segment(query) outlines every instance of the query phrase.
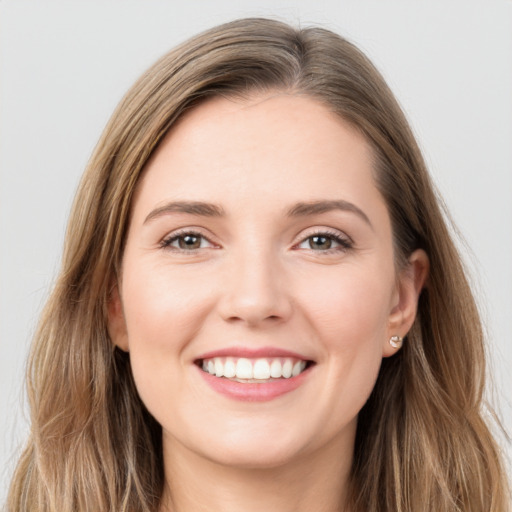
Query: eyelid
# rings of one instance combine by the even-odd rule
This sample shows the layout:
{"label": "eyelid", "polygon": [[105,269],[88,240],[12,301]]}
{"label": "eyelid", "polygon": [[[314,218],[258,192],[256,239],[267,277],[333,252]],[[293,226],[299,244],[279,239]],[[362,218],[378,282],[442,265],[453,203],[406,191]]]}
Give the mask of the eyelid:
{"label": "eyelid", "polygon": [[[167,234],[160,240],[159,245],[161,248],[183,253],[193,253],[201,249],[218,248],[221,246],[214,242],[211,237],[206,235],[201,228],[191,226],[177,229]],[[203,239],[209,243],[211,247],[203,247],[201,248],[184,250],[179,248],[172,247],[171,244],[175,241],[181,237],[186,235],[191,235],[199,237]]]}
{"label": "eyelid", "polygon": [[348,250],[354,247],[354,243],[352,238],[342,231],[334,228],[324,227],[313,227],[315,228],[310,228],[301,232],[297,239],[299,240],[293,244],[293,249],[299,249],[299,246],[310,238],[316,236],[323,235],[328,237],[337,242],[341,246],[338,247],[327,249],[323,251],[319,250],[317,251],[310,249],[311,251],[325,254],[331,251]]}
{"label": "eyelid", "polygon": [[[164,249],[168,249],[177,252],[192,254],[200,250],[215,248],[221,248],[221,245],[212,240],[213,237],[205,234],[203,228],[192,226],[189,226],[177,229],[165,235],[159,242],[159,246]],[[335,252],[342,250],[348,250],[352,248],[354,243],[350,236],[342,231],[335,228],[318,226],[304,230],[296,237],[296,241],[293,243],[292,248],[298,250],[300,245],[312,237],[322,235],[327,237],[336,242],[340,246],[323,250],[309,249],[314,252],[323,253]],[[172,247],[171,244],[181,237],[186,235],[190,235],[199,237],[208,243],[211,247],[201,247],[194,249],[181,249],[176,247]]]}

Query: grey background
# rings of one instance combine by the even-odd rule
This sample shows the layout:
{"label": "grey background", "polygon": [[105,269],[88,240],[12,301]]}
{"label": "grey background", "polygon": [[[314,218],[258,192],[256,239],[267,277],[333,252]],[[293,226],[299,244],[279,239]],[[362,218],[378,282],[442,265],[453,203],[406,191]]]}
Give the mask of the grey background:
{"label": "grey background", "polygon": [[[140,73],[172,46],[197,32],[221,22],[243,16],[269,16],[291,22],[320,24],[339,32],[358,44],[382,71],[406,111],[422,147],[435,180],[467,245],[461,246],[470,271],[489,335],[490,366],[495,388],[489,387],[488,398],[498,409],[509,432],[512,426],[510,392],[512,385],[512,2],[508,0],[394,1],[321,0],[287,1],[142,1],[4,1],[0,2],[0,500],[2,504],[17,452],[27,433],[27,414],[23,396],[23,372],[29,344],[40,311],[58,269],[65,224],[78,179],[115,104]],[[501,443],[510,458],[510,444],[501,436]]]}

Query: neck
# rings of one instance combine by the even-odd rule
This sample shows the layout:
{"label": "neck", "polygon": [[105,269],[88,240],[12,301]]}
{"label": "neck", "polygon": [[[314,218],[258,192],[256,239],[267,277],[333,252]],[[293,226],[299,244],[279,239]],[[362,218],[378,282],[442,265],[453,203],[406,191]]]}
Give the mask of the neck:
{"label": "neck", "polygon": [[346,447],[329,445],[324,451],[297,457],[287,463],[269,468],[243,468],[223,465],[207,459],[191,451],[177,443],[173,443],[172,450],[164,450],[166,481],[166,487],[163,498],[161,512],[205,512],[209,511],[224,512],[254,512],[264,510],[280,512],[340,512],[345,511],[346,494],[352,458],[352,445],[347,452]]}

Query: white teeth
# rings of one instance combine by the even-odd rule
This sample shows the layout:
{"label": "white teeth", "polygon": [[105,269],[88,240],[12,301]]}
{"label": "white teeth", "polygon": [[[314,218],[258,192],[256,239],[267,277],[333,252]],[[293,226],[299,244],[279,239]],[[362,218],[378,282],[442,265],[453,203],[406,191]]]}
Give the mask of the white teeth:
{"label": "white teeth", "polygon": [[293,364],[291,360],[287,359],[286,359],[282,367],[282,376],[285,378],[289,378],[292,376]]}
{"label": "white teeth", "polygon": [[270,365],[266,359],[259,359],[254,363],[253,372],[253,379],[269,379],[271,375],[270,372]]}
{"label": "white teeth", "polygon": [[223,373],[224,377],[228,378],[232,378],[236,376],[236,368],[235,363],[232,358],[227,358],[224,364],[224,371]]}
{"label": "white teeth", "polygon": [[298,375],[302,372],[305,367],[305,362],[303,361],[299,361],[293,366],[292,375],[294,377]]}
{"label": "white teeth", "polygon": [[239,379],[253,379],[253,371],[252,364],[250,360],[245,358],[241,358],[237,360],[236,369],[236,377]]}
{"label": "white teeth", "polygon": [[220,359],[216,358],[214,361],[215,375],[218,377],[222,377],[224,374],[224,370],[222,362]]}
{"label": "white teeth", "polygon": [[282,375],[282,365],[280,360],[276,359],[274,360],[273,360],[270,366],[270,376],[273,378],[280,378]]}
{"label": "white teeth", "polygon": [[242,380],[259,381],[266,381],[270,379],[288,378],[297,376],[304,371],[306,365],[306,361],[289,358],[261,358],[255,359],[227,357],[217,357],[210,359],[202,360],[202,369],[206,372],[217,377],[234,378]]}

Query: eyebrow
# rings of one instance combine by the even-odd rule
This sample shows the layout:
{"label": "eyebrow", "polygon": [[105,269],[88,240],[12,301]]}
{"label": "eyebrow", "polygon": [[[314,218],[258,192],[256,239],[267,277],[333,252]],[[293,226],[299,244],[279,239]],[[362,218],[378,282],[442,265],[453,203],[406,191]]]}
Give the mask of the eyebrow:
{"label": "eyebrow", "polygon": [[210,203],[193,201],[179,201],[175,202],[170,202],[151,211],[144,221],[144,224],[159,217],[172,213],[184,213],[198,216],[213,217],[220,217],[225,216],[225,212],[221,206]]}
{"label": "eyebrow", "polygon": [[373,227],[367,215],[358,207],[353,203],[343,200],[319,200],[321,201],[304,202],[300,202],[293,206],[287,213],[288,216],[305,216],[326,213],[335,210],[347,211],[355,214],[359,217],[373,229]]}
{"label": "eyebrow", "polygon": [[[184,213],[198,216],[211,217],[221,217],[225,216],[225,211],[221,206],[211,203],[196,201],[177,201],[167,203],[151,211],[143,222],[145,224],[152,220],[171,213]],[[325,213],[335,210],[348,211],[356,214],[373,229],[373,227],[367,215],[358,207],[352,203],[344,200],[318,200],[320,201],[302,202],[297,203],[288,210],[287,216],[294,217],[299,217]]]}

